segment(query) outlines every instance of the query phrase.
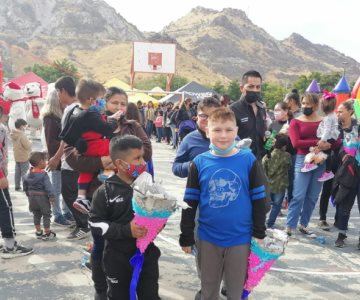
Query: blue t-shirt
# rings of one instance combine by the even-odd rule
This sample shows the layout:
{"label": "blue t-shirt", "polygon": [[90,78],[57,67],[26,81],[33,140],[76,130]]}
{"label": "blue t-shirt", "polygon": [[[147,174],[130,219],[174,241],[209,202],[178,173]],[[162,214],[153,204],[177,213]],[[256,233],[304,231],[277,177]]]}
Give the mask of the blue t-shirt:
{"label": "blue t-shirt", "polygon": [[253,230],[253,225],[252,202],[260,200],[264,201],[266,197],[264,182],[263,181],[264,177],[260,174],[262,170],[253,154],[248,150],[241,150],[231,156],[216,156],[209,151],[197,156],[194,160],[189,175],[184,198],[185,201],[198,201],[199,215],[199,221],[198,236],[200,240],[205,240],[220,247],[230,247],[238,245],[250,243]]}

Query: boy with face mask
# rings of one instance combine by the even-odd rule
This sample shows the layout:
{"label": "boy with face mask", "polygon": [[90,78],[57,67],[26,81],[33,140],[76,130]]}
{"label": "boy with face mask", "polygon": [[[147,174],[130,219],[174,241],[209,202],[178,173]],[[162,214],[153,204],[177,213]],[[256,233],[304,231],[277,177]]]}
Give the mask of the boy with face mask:
{"label": "boy with face mask", "polygon": [[237,126],[238,126],[238,136],[242,139],[249,138],[253,141],[251,145],[251,150],[259,161],[265,155],[264,142],[266,127],[266,109],[261,97],[261,90],[262,78],[259,72],[255,71],[249,71],[244,73],[240,87],[242,94],[241,98],[230,106],[235,114]]}
{"label": "boy with face mask", "polygon": [[[104,268],[108,283],[107,299],[129,299],[130,282],[132,277],[132,267],[129,261],[136,251],[136,239],[146,236],[147,231],[146,227],[137,225],[133,220],[134,214],[132,204],[133,189],[131,185],[136,177],[145,171],[146,165],[143,156],[144,153],[142,141],[137,137],[129,135],[113,138],[110,143],[110,155],[114,164],[117,169],[117,174],[107,179],[103,185],[99,187],[94,194],[91,206],[89,222],[93,235],[102,236],[106,241],[106,245],[103,258]],[[144,263],[138,284],[137,295],[139,300],[159,300],[158,291],[158,279],[159,275],[158,260],[160,256],[160,251],[152,242],[148,247],[144,254]]]}

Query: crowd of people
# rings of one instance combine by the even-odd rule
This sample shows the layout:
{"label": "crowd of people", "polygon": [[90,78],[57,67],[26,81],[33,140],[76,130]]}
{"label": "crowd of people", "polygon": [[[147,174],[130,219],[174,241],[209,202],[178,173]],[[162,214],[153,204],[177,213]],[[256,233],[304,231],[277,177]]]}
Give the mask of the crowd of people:
{"label": "crowd of people", "polygon": [[[194,253],[201,286],[194,299],[216,300],[220,293],[230,299],[240,299],[247,272],[247,262],[252,238],[261,244],[266,235],[266,228],[282,228],[275,222],[283,207],[288,207],[285,231],[291,237],[296,231],[311,238],[315,236],[309,225],[316,203],[320,197],[319,229],[331,230],[327,220],[328,205],[332,202],[336,209],[334,226],[338,231],[335,247],[345,247],[350,213],[356,199],[360,198],[359,170],[360,154],[358,150],[359,130],[351,99],[336,106],[336,95],[325,91],[323,95],[307,93],[301,96],[294,90],[276,104],[271,118],[261,96],[262,76],[256,71],[248,71],[243,75],[240,86],[242,97],[230,105],[227,95],[207,97],[195,104],[190,97],[176,104],[166,103],[155,106],[153,102],[129,104],[126,92],[116,87],[105,88],[95,80],[83,79],[76,84],[71,77],[60,77],[55,84],[55,90],[47,95],[46,103],[41,113],[44,131],[46,152],[32,151],[32,144],[25,132],[27,122],[19,118],[10,136],[5,125],[0,124],[0,225],[4,243],[0,248],[2,258],[11,258],[30,254],[34,250],[15,241],[14,221],[7,177],[9,142],[11,138],[15,164],[15,191],[26,193],[33,218],[36,238],[45,241],[57,239],[55,230],[51,225],[52,214],[54,225],[70,227],[69,241],[93,237],[89,265],[95,289],[95,299],[129,299],[129,289],[132,276],[132,268],[129,261],[136,251],[136,239],[146,236],[148,229],[135,223],[131,200],[133,193],[132,182],[145,170],[155,178],[151,141],[168,145],[177,151],[171,172],[176,176],[187,179],[184,200],[191,208],[182,211],[179,243],[185,253]],[[152,242],[144,254],[144,264],[137,288],[138,299],[155,300],[160,299],[158,289],[160,251]],[[246,140],[251,142],[244,147],[241,143]]]}

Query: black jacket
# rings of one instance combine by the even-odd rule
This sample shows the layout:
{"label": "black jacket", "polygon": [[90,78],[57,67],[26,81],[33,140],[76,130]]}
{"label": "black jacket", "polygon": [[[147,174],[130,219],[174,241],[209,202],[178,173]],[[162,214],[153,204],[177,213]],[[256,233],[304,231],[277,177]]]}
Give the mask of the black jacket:
{"label": "black jacket", "polygon": [[252,139],[251,149],[253,153],[257,159],[261,159],[265,154],[264,144],[264,140],[266,128],[266,111],[264,105],[259,102],[256,103],[258,110],[256,117],[251,105],[247,103],[243,97],[231,105],[230,107],[233,111],[235,115],[238,128],[238,135],[241,139],[248,138]]}
{"label": "black jacket", "polygon": [[78,148],[79,152],[84,152],[87,150],[83,148],[80,149],[79,141],[83,133],[90,132],[96,132],[109,139],[113,136],[113,132],[117,126],[117,122],[115,119],[111,119],[107,122],[103,120],[101,114],[97,112],[86,110],[84,110],[78,106],[76,106],[71,110],[70,110],[65,119],[65,125],[59,136],[64,142],[71,146],[74,146]]}
{"label": "black jacket", "polygon": [[353,192],[357,190],[358,186],[358,182],[359,174],[357,160],[352,156],[343,151],[339,155],[341,161],[340,166],[335,175],[333,182],[332,191],[332,195],[336,204],[339,204],[346,201],[350,199],[349,195]]}
{"label": "black jacket", "polygon": [[136,239],[132,237],[130,226],[130,223],[134,217],[134,212],[132,206],[132,202],[133,190],[131,186],[123,181],[116,175],[114,175],[105,181],[94,193],[90,211],[89,222],[91,230],[94,235],[101,235],[106,239],[108,243],[117,248],[120,248],[125,251],[136,251]]}

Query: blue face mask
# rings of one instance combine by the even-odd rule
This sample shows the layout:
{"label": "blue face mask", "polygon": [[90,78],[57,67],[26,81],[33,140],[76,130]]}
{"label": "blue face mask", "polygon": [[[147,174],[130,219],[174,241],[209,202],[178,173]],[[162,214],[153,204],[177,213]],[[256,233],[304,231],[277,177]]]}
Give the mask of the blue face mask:
{"label": "blue face mask", "polygon": [[235,140],[228,148],[224,149],[220,149],[213,144],[211,143],[209,146],[209,148],[218,154],[221,154],[222,155],[230,153],[236,146]]}
{"label": "blue face mask", "polygon": [[90,105],[89,111],[101,113],[105,111],[106,102],[105,99],[100,98],[99,97],[91,107]]}

